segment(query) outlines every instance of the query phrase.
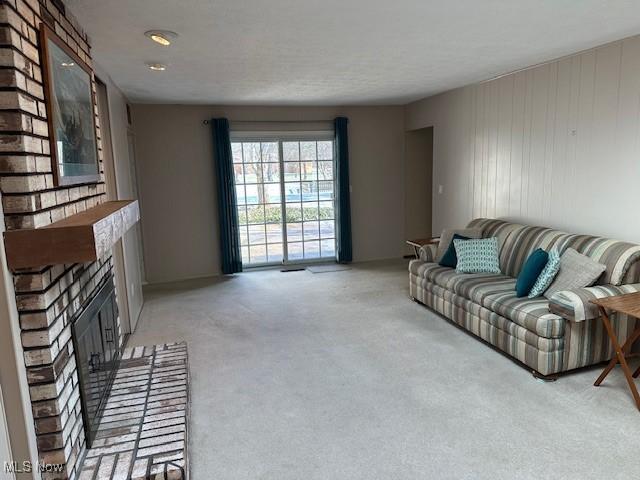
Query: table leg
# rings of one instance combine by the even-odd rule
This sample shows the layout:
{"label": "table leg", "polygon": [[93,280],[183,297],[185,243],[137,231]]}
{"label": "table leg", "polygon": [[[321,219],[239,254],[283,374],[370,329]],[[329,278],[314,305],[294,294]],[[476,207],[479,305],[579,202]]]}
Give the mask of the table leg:
{"label": "table leg", "polygon": [[[618,363],[617,355],[614,355],[607,366],[603,371],[600,376],[593,385],[599,386],[605,378]],[[638,328],[625,342],[621,349],[626,359],[626,356],[637,339],[640,338],[640,328]],[[634,378],[640,374],[640,367],[633,375]]]}
{"label": "table leg", "polygon": [[[637,407],[640,411],[640,395],[636,387],[630,370],[626,360],[624,351],[620,346],[606,311],[603,307],[599,307],[600,309],[602,320],[612,343],[616,356],[617,360],[621,365],[623,371],[629,387],[634,398]],[[610,370],[605,369],[594,385],[599,386],[602,381],[613,367],[608,368]],[[628,341],[624,343],[627,345]]]}
{"label": "table leg", "polygon": [[415,246],[412,248],[414,248],[414,252],[416,259],[419,259],[420,257],[419,251],[419,247]]}

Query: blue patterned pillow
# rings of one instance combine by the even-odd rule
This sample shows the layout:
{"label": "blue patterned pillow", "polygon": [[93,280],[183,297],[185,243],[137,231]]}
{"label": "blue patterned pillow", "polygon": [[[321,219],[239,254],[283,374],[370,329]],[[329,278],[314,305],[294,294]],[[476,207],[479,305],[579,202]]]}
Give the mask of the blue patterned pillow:
{"label": "blue patterned pillow", "polygon": [[560,268],[560,255],[557,249],[552,249],[549,253],[549,258],[545,267],[540,274],[533,287],[529,293],[528,298],[532,299],[541,296],[546,291],[553,281]]}
{"label": "blue patterned pillow", "polygon": [[456,273],[500,273],[498,249],[498,240],[495,236],[491,238],[463,240],[454,240],[458,261],[456,268]]}

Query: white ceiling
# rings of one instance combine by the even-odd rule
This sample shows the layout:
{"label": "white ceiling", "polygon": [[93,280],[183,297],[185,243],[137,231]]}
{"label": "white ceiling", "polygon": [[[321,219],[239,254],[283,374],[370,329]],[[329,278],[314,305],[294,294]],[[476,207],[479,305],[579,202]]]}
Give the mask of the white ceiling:
{"label": "white ceiling", "polygon": [[[278,105],[400,104],[640,33],[640,0],[145,0],[65,0],[68,7],[76,15],[92,39],[94,58],[133,102]],[[142,35],[151,28],[177,31],[180,36],[171,47],[160,47]],[[168,71],[151,72],[144,62],[168,63]]]}

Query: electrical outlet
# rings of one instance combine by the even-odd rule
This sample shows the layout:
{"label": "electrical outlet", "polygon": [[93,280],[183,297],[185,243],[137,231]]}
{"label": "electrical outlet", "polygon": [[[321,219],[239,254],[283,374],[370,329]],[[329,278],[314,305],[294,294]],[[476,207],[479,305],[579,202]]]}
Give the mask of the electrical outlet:
{"label": "electrical outlet", "polygon": [[444,189],[443,185],[438,185],[438,193],[439,195],[443,194]]}

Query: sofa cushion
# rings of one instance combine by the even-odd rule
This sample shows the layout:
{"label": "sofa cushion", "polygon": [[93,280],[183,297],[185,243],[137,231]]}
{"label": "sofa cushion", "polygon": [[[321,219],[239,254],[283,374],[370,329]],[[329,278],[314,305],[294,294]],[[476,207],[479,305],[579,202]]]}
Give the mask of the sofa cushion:
{"label": "sofa cushion", "polygon": [[500,273],[499,260],[499,245],[497,237],[467,240],[455,239],[453,241],[458,259],[456,267],[457,272],[462,273]]}
{"label": "sofa cushion", "polygon": [[552,248],[557,248],[561,254],[564,250],[557,245],[562,245],[569,235],[544,227],[528,226],[519,230],[510,236],[502,251],[501,258],[501,266],[504,273],[517,278],[525,261],[536,249],[541,248],[548,251]]}
{"label": "sofa cushion", "polygon": [[531,254],[525,263],[517,279],[516,286],[516,293],[518,297],[523,297],[528,295],[532,289],[540,275],[547,265],[549,258],[549,254],[544,250],[539,248]]}
{"label": "sofa cushion", "polygon": [[429,282],[451,291],[460,296],[473,301],[481,305],[484,297],[495,293],[512,291],[515,287],[515,280],[501,274],[488,274],[484,273],[474,274],[468,274],[458,273],[452,269],[448,269],[437,271],[431,271],[427,280]]}
{"label": "sofa cushion", "polygon": [[[431,293],[477,317],[502,331],[506,332],[531,345],[545,352],[558,350],[563,348],[564,344],[564,337],[552,338],[548,338],[542,337],[527,329],[502,316],[497,314],[474,302],[443,288],[431,283],[420,285],[426,291]],[[469,330],[474,331],[473,326],[465,322],[455,321]]]}
{"label": "sofa cushion", "polygon": [[507,292],[497,293],[485,296],[482,301],[483,306],[509,319],[528,330],[533,332],[540,336],[547,338],[557,338],[563,336],[564,330],[565,319],[560,316],[549,311],[549,303],[547,299],[543,297],[534,299],[522,298],[516,297],[516,292],[512,290]]}
{"label": "sofa cushion", "polygon": [[631,285],[615,286],[611,285],[590,287],[557,292],[549,299],[549,308],[551,312],[561,316],[566,319],[576,322],[599,318],[600,314],[599,308],[594,304],[590,300],[603,297],[633,293],[640,291],[640,284],[633,284]]}
{"label": "sofa cushion", "polygon": [[437,247],[436,262],[440,263],[443,258],[450,248],[451,248],[452,242],[456,235],[467,239],[474,238],[482,238],[482,229],[478,228],[466,228],[462,229],[447,229],[443,230],[440,239],[440,241]]}
{"label": "sofa cushion", "polygon": [[557,249],[553,248],[549,253],[549,257],[547,263],[537,279],[528,295],[528,298],[532,299],[542,295],[552,283],[560,268],[560,255]]}
{"label": "sofa cushion", "polygon": [[438,261],[439,265],[452,268],[456,268],[458,260],[454,242],[456,240],[468,240],[471,238],[466,236],[455,233],[453,236],[448,247],[442,256]]}
{"label": "sofa cushion", "polygon": [[560,291],[587,287],[593,285],[606,269],[606,266],[598,263],[571,248],[566,250],[560,259],[560,269],[555,279],[544,294],[545,298],[550,298],[555,293]]}
{"label": "sofa cushion", "polygon": [[467,274],[457,273],[454,269],[442,267],[435,263],[426,263],[414,259],[410,264],[410,273],[422,279],[425,284],[425,289],[431,283],[472,301],[507,318],[530,331],[546,338],[557,338],[562,336],[564,331],[564,319],[560,316],[549,312],[547,299],[543,297],[535,299],[517,298],[515,291],[515,279],[502,274]]}
{"label": "sofa cushion", "polygon": [[440,267],[437,263],[429,262],[425,262],[421,260],[417,259],[415,260],[411,260],[409,264],[409,272],[421,278],[430,279],[430,273],[434,270],[452,270],[445,267]]}

